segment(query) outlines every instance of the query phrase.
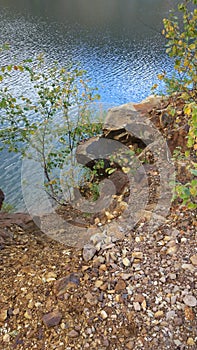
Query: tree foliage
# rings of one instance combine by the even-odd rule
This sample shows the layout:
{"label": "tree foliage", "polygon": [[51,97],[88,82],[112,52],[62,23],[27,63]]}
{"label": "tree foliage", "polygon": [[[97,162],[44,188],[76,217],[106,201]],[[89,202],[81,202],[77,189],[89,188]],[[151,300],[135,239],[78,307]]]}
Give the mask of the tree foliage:
{"label": "tree foliage", "polygon": [[[164,81],[169,94],[175,94],[175,98],[184,100],[184,108],[185,120],[189,127],[187,143],[188,148],[185,154],[186,159],[190,158],[189,170],[192,175],[193,179],[185,184],[178,184],[176,188],[178,196],[183,200],[183,204],[187,204],[189,208],[197,208],[197,7],[196,9],[197,0],[185,0],[180,4],[178,6],[178,11],[172,11],[170,17],[163,20],[164,26],[163,33],[167,40],[166,51],[170,57],[174,60],[174,74],[170,76],[164,72],[157,77]],[[173,108],[173,117],[175,114]]]}

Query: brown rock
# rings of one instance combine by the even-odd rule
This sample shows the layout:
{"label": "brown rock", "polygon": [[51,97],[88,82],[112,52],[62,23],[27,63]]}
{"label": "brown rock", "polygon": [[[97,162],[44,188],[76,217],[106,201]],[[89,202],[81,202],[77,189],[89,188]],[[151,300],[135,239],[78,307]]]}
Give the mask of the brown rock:
{"label": "brown rock", "polygon": [[116,282],[115,291],[121,291],[125,289],[126,288],[126,284],[124,280],[123,279],[119,279],[117,283]]}
{"label": "brown rock", "polygon": [[194,320],[195,316],[193,311],[191,307],[185,306],[184,312],[185,314],[185,318],[190,321]]}
{"label": "brown rock", "polygon": [[67,290],[79,287],[80,281],[79,275],[75,274],[76,273],[72,273],[68,275],[56,281],[55,280],[54,287],[54,293],[58,296],[62,295],[62,294],[66,293]]}
{"label": "brown rock", "polygon": [[[39,218],[37,217],[32,218],[29,214],[23,213],[6,213],[2,212],[1,214],[0,212],[0,227],[3,228],[8,228],[12,226],[12,225],[16,225],[19,226],[26,231],[35,230],[37,230],[39,225]],[[36,220],[37,224],[36,226],[35,222]]]}
{"label": "brown rock", "polygon": [[148,113],[152,110],[156,108],[160,105],[162,101],[162,97],[158,96],[150,95],[144,100],[139,103],[135,104],[137,103],[133,104],[133,105],[136,111],[139,111],[143,113],[144,114],[148,115]]}
{"label": "brown rock", "polygon": [[68,333],[68,337],[73,338],[75,338],[79,336],[79,334],[76,330],[72,330]]}
{"label": "brown rock", "polygon": [[179,326],[178,327],[182,325],[183,323],[183,319],[180,317],[176,317],[175,316],[174,321],[175,326]]}
{"label": "brown rock", "polygon": [[4,308],[0,310],[0,322],[1,322],[5,321],[8,315],[7,312],[7,308]]}
{"label": "brown rock", "polygon": [[155,313],[154,315],[156,319],[162,318],[164,314],[165,313],[161,310],[160,310],[156,312]]}
{"label": "brown rock", "polygon": [[97,297],[89,292],[85,295],[85,297],[86,299],[89,304],[92,305],[92,306],[97,304],[98,302]]}
{"label": "brown rock", "polygon": [[194,255],[190,257],[190,259],[193,265],[197,265],[197,255]]}
{"label": "brown rock", "polygon": [[109,176],[109,180],[110,180],[114,183],[116,190],[116,194],[119,195],[123,192],[127,185],[128,187],[129,183],[129,180],[127,175],[120,170],[118,170],[114,172]]}
{"label": "brown rock", "polygon": [[134,301],[137,302],[142,303],[145,299],[143,295],[141,294],[136,294],[134,297]]}
{"label": "brown rock", "polygon": [[126,349],[131,350],[135,349],[134,348],[134,342],[133,341],[129,341],[126,345]]}
{"label": "brown rock", "polygon": [[172,255],[176,254],[177,250],[178,250],[178,246],[176,245],[173,246],[167,249],[166,254],[169,255],[174,256]]}
{"label": "brown rock", "polygon": [[53,327],[59,324],[62,318],[62,314],[57,310],[54,311],[44,315],[42,319],[44,324],[45,324],[46,327]]}
{"label": "brown rock", "polygon": [[13,236],[11,232],[6,228],[0,228],[0,244],[2,244],[6,242],[7,241],[8,241],[12,240]]}
{"label": "brown rock", "polygon": [[132,256],[134,259],[138,259],[142,260],[143,258],[143,252],[137,251],[139,252],[135,251],[137,252],[132,252]]}

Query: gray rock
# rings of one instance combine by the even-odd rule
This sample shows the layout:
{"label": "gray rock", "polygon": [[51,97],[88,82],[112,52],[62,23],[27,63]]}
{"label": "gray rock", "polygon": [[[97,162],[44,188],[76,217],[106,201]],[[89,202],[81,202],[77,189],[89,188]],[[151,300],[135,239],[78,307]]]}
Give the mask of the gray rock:
{"label": "gray rock", "polygon": [[99,232],[97,233],[92,236],[91,235],[90,241],[95,245],[100,242],[104,242],[107,237],[107,236],[106,234],[102,232]]}
{"label": "gray rock", "polygon": [[187,306],[194,307],[197,305],[197,299],[192,295],[188,295],[190,294],[186,295],[183,299],[183,301]]}
{"label": "gray rock", "polygon": [[170,272],[169,277],[171,280],[175,280],[177,276],[175,275],[177,274],[171,273]]}
{"label": "gray rock", "polygon": [[176,315],[175,311],[171,310],[167,312],[166,315],[166,319],[169,320],[175,317]]}
{"label": "gray rock", "polygon": [[97,251],[95,246],[91,244],[86,244],[83,249],[83,258],[86,262],[92,259],[94,256],[96,252]]}

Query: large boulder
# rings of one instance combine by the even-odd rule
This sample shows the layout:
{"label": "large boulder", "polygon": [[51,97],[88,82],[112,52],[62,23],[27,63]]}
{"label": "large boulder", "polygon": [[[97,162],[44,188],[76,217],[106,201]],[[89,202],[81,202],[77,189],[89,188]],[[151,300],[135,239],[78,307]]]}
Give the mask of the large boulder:
{"label": "large boulder", "polygon": [[144,149],[149,144],[153,142],[157,137],[158,130],[152,127],[151,123],[148,117],[150,110],[159,106],[161,102],[161,97],[151,96],[138,104],[134,103],[129,103],[109,109],[103,126],[103,135],[100,137],[93,137],[86,141],[81,143],[77,148],[76,157],[78,162],[81,164],[92,167],[93,163],[92,161],[100,159],[107,159],[112,153],[116,153],[122,148],[121,144],[127,146],[132,145],[136,148]]}
{"label": "large boulder", "polygon": [[91,161],[99,159],[105,159],[109,157],[110,153],[118,151],[120,144],[127,146],[132,145],[134,149],[144,149],[156,140],[161,139],[162,134],[166,140],[171,153],[178,147],[180,147],[184,150],[186,150],[188,126],[174,130],[172,126],[174,121],[172,117],[167,111],[167,107],[169,103],[167,97],[155,96],[152,95],[139,103],[134,103],[132,102],[118,106],[109,109],[103,125],[103,135],[100,137],[94,137],[80,144],[77,149],[77,158],[78,162],[91,167],[93,163]]}

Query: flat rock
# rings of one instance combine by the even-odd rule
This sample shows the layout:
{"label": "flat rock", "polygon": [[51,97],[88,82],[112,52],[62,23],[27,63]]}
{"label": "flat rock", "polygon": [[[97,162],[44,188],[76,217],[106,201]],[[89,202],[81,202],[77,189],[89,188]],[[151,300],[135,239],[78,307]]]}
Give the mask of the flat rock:
{"label": "flat rock", "polygon": [[45,324],[45,326],[49,327],[53,327],[59,324],[62,318],[62,314],[57,310],[54,311],[44,315],[42,319],[44,324]]}
{"label": "flat rock", "polygon": [[72,273],[68,275],[56,281],[55,280],[54,287],[54,293],[58,296],[62,295],[62,294],[66,293],[66,291],[73,288],[77,288],[79,286],[80,282],[80,277],[76,273]]}
{"label": "flat rock", "polygon": [[72,331],[68,332],[67,336],[68,334],[68,337],[73,338],[75,338],[79,336],[79,332],[78,332],[75,330],[70,330]]}
{"label": "flat rock", "polygon": [[86,244],[83,249],[83,259],[87,262],[91,260],[94,256],[97,250],[95,246],[91,244]]}
{"label": "flat rock", "polygon": [[89,304],[92,305],[92,306],[97,304],[98,302],[97,296],[93,295],[92,293],[88,292],[85,296],[86,299]]}
{"label": "flat rock", "polygon": [[124,280],[123,279],[119,279],[117,283],[116,282],[115,291],[121,291],[125,289],[126,288],[126,284]]}
{"label": "flat rock", "polygon": [[[76,156],[78,163],[85,165],[91,168],[92,168],[95,163],[94,161],[100,159],[108,159],[113,153],[117,153],[120,149],[120,146],[122,150],[122,148],[120,143],[113,140],[102,137],[93,137],[88,140],[82,143],[77,147]],[[110,162],[105,166],[109,168]]]}

